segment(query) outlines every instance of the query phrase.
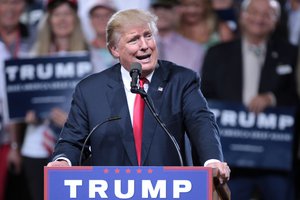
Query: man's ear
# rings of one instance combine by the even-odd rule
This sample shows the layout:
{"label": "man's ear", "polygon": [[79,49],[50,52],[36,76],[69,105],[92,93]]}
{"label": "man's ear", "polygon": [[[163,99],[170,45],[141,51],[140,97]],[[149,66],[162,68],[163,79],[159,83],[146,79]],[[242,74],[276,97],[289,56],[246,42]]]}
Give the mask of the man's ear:
{"label": "man's ear", "polygon": [[115,58],[119,58],[119,52],[117,47],[116,46],[113,46],[109,47],[111,53]]}

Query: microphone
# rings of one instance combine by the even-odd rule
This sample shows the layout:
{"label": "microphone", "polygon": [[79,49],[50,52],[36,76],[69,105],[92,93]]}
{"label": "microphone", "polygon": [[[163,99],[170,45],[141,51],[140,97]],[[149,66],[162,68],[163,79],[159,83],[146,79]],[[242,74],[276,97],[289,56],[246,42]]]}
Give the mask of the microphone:
{"label": "microphone", "polygon": [[138,93],[139,88],[140,90],[139,83],[139,78],[141,74],[142,68],[141,64],[136,62],[135,62],[131,64],[130,69],[130,75],[132,79],[131,80],[130,87],[131,85],[131,92],[134,93]]}
{"label": "microphone", "polygon": [[109,122],[121,119],[122,118],[118,116],[115,116],[111,117],[107,119],[106,120],[99,123],[95,126],[94,127],[88,134],[84,142],[80,153],[79,162],[79,166],[83,165],[82,164],[82,160],[83,152],[85,148],[86,144],[90,137],[95,131],[97,128],[108,122]]}

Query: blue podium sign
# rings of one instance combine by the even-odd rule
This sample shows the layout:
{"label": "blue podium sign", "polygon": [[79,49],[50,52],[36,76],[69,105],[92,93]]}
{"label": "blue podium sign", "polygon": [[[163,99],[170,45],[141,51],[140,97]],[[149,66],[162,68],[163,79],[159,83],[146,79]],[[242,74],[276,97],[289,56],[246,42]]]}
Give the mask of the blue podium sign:
{"label": "blue podium sign", "polygon": [[44,200],[61,200],[76,199],[80,200],[95,199],[157,199],[206,200],[212,200],[212,169],[203,167],[111,167],[81,167],[53,168],[45,167],[44,173],[45,187]]}
{"label": "blue podium sign", "polygon": [[294,116],[296,111],[294,107],[276,107],[268,108],[262,112],[257,114],[247,111],[246,107],[240,104],[218,101],[209,101],[209,106],[212,112],[214,112],[220,130],[222,146],[225,159],[231,167],[267,169],[288,171],[292,169],[293,157],[294,131]]}

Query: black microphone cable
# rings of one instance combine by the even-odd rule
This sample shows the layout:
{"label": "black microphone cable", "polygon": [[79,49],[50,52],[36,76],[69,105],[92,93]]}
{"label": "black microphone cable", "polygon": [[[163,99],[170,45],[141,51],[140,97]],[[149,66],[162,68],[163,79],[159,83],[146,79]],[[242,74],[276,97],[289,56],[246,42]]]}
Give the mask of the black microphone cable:
{"label": "black microphone cable", "polygon": [[84,142],[80,153],[79,162],[79,166],[83,165],[82,164],[82,158],[83,152],[87,142],[90,137],[95,131],[97,128],[108,122],[109,122],[121,119],[122,118],[118,116],[114,116],[112,117],[111,117],[102,122],[98,123],[89,133],[86,138]]}
{"label": "black microphone cable", "polygon": [[161,120],[156,112],[153,104],[151,99],[148,94],[147,94],[143,88],[139,87],[139,78],[141,74],[142,68],[141,64],[136,62],[135,62],[131,64],[130,75],[132,77],[131,86],[131,92],[133,93],[140,94],[144,100],[147,106],[151,112],[155,119],[159,124],[164,131],[166,133],[173,143],[175,147],[179,158],[180,164],[182,167],[183,165],[183,160],[182,156],[180,152],[180,147],[175,138],[168,130],[164,123]]}
{"label": "black microphone cable", "polygon": [[152,100],[148,94],[144,91],[145,90],[141,88],[138,90],[138,94],[140,94],[144,100],[147,106],[151,112],[155,119],[159,124],[164,131],[166,133],[173,143],[176,149],[180,163],[180,166],[184,166],[183,163],[183,159],[181,153],[180,147],[174,136],[170,133],[166,126],[161,120],[155,110]]}

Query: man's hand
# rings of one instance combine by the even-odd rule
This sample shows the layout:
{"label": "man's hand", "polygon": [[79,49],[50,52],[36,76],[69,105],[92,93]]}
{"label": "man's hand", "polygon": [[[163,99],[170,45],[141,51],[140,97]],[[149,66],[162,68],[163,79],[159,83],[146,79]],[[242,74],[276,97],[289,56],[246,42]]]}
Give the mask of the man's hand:
{"label": "man's hand", "polygon": [[59,127],[63,127],[63,126],[66,121],[67,117],[67,113],[62,110],[58,108],[53,108],[55,109],[52,109],[50,114],[50,118],[54,123],[55,125]]}
{"label": "man's hand", "polygon": [[264,93],[266,94],[261,94],[254,97],[250,102],[248,106],[249,111],[252,112],[256,113],[256,114],[261,112],[266,108],[270,106],[272,106],[272,94],[268,93]]}
{"label": "man's hand", "polygon": [[39,120],[37,116],[35,111],[31,110],[29,111],[27,111],[25,118],[25,122],[28,124],[35,124],[35,125],[39,123]]}
{"label": "man's hand", "polygon": [[47,165],[47,167],[70,167],[70,166],[67,161],[63,160],[61,160],[57,161],[49,162]]}
{"label": "man's hand", "polygon": [[229,167],[226,162],[214,162],[207,164],[206,167],[217,168],[218,170],[218,177],[221,184],[225,183],[226,182],[230,179],[230,173],[231,171]]}

